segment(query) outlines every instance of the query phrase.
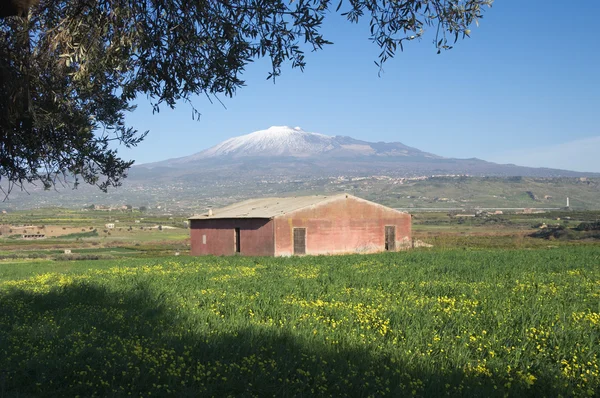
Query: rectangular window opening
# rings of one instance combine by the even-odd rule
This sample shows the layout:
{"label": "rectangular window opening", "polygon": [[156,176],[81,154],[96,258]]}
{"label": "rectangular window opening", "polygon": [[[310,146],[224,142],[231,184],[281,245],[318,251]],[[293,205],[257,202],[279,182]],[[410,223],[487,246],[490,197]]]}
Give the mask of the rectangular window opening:
{"label": "rectangular window opening", "polygon": [[235,234],[234,238],[235,252],[237,253],[241,253],[240,233],[240,228],[235,228]]}

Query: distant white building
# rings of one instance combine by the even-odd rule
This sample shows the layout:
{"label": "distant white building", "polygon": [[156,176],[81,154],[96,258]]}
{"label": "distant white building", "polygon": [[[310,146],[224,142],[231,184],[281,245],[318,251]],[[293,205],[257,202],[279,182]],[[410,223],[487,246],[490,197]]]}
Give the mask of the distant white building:
{"label": "distant white building", "polygon": [[106,225],[105,223],[105,228],[108,229],[114,229],[115,225],[114,223],[107,223]]}

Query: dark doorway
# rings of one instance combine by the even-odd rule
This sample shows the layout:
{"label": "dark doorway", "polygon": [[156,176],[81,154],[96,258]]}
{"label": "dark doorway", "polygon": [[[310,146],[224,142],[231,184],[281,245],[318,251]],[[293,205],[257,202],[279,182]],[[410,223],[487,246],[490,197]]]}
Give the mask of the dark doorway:
{"label": "dark doorway", "polygon": [[237,253],[241,253],[240,233],[240,228],[235,228],[235,234],[234,238],[235,252]]}
{"label": "dark doorway", "polygon": [[385,226],[385,250],[388,251],[395,251],[395,226]]}
{"label": "dark doorway", "polygon": [[293,244],[294,246],[293,250],[295,255],[304,254],[306,253],[306,228],[293,228]]}

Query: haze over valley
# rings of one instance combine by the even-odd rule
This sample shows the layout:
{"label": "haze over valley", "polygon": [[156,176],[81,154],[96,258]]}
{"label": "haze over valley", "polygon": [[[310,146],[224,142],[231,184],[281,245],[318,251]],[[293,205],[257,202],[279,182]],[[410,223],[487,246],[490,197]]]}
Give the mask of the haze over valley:
{"label": "haze over valley", "polygon": [[110,189],[106,195],[94,187],[81,186],[74,192],[68,185],[49,192],[30,186],[29,194],[14,191],[3,207],[9,209],[55,206],[80,207],[98,204],[118,207],[126,204],[182,213],[200,211],[209,206],[220,206],[250,197],[347,192],[392,206],[405,208],[498,206],[503,207],[562,207],[568,195],[573,197],[574,203],[582,208],[600,208],[598,174],[546,168],[536,168],[499,164],[477,159],[456,159],[425,152],[398,142],[369,142],[345,136],[332,136],[304,131],[301,127],[273,126],[267,129],[228,139],[214,146],[188,156],[133,166],[122,187]]}

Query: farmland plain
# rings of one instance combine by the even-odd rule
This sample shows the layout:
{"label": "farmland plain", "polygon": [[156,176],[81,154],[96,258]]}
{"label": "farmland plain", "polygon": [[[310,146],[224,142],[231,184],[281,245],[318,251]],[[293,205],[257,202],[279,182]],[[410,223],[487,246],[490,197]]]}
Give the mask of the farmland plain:
{"label": "farmland plain", "polygon": [[16,213],[3,216],[12,224],[41,224],[96,231],[96,235],[71,234],[28,242],[11,235],[0,238],[0,315],[0,396],[386,396],[598,396],[600,392],[600,247],[594,239],[567,240],[529,238],[537,223],[570,226],[599,218],[595,212],[547,214],[500,215],[462,219],[446,214],[417,214],[414,219],[415,238],[435,246],[405,252],[346,256],[285,258],[187,257],[187,230],[180,227],[182,220],[148,215],[139,223],[140,215],[121,214],[116,228],[105,231],[104,225],[118,216],[104,213],[56,211]]}

